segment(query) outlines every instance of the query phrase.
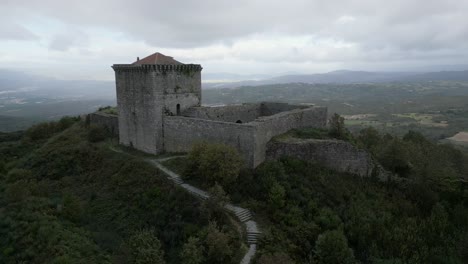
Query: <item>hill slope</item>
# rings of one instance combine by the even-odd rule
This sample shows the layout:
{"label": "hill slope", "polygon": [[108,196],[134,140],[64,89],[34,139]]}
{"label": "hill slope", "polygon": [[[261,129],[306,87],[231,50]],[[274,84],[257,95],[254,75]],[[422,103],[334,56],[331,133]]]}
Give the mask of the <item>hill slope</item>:
{"label": "hill slope", "polygon": [[200,242],[194,245],[201,253],[206,263],[216,263],[220,257],[226,258],[224,253],[215,252],[216,256],[205,250],[214,239],[231,250],[227,259],[238,260],[237,251],[241,248],[237,232],[226,215],[210,218],[210,209],[167,181],[155,168],[141,159],[108,150],[108,143],[100,141],[105,137],[105,130],[96,127],[86,128],[83,123],[69,118],[57,123],[43,123],[30,129],[18,140],[18,134],[2,134],[0,145],[0,243],[0,263],[149,263],[182,263],[183,249],[189,238]]}

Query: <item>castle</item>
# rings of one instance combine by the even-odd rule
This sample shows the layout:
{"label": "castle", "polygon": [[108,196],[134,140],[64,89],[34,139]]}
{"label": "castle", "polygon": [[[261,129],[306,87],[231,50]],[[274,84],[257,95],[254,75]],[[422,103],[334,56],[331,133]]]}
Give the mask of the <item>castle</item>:
{"label": "castle", "polygon": [[313,127],[321,128],[326,126],[327,118],[327,108],[308,105],[294,105],[283,103],[266,102],[258,103],[212,107],[201,106],[201,65],[195,64],[184,64],[160,53],[156,53],[130,64],[115,64],[111,67],[115,70],[117,97],[119,142],[124,145],[129,146],[148,153],[157,154],[165,152],[188,152],[193,144],[199,142],[222,143],[236,148],[242,155],[248,167],[255,167],[264,161],[267,144],[273,137],[295,128]]}

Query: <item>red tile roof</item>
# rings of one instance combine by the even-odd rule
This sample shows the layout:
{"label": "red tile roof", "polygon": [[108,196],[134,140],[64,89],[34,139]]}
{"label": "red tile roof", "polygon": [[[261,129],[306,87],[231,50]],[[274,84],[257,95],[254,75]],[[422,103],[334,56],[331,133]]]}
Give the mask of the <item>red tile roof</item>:
{"label": "red tile roof", "polygon": [[157,52],[144,58],[136,61],[133,63],[131,64],[135,65],[152,64],[176,65],[179,64],[184,64],[180,62],[173,59],[172,57],[163,55],[163,54]]}

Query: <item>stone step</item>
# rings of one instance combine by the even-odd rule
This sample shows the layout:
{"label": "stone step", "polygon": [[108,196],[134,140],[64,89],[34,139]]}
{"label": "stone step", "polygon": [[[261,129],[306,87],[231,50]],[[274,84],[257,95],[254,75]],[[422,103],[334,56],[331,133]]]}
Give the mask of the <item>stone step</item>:
{"label": "stone step", "polygon": [[247,212],[243,212],[243,213],[236,214],[237,217],[250,216],[251,216],[251,214],[248,210]]}
{"label": "stone step", "polygon": [[244,218],[239,218],[240,222],[246,222],[251,220],[251,217],[242,217]]}
{"label": "stone step", "polygon": [[242,220],[243,218],[243,220],[248,219],[250,219],[252,217],[251,214],[246,214],[238,216],[237,217]]}
{"label": "stone step", "polygon": [[242,209],[244,210],[239,210],[235,212],[236,215],[240,215],[248,213],[249,213],[251,212],[247,209]]}
{"label": "stone step", "polygon": [[235,213],[237,217],[250,216],[251,216],[251,212],[249,210],[245,210],[240,212]]}

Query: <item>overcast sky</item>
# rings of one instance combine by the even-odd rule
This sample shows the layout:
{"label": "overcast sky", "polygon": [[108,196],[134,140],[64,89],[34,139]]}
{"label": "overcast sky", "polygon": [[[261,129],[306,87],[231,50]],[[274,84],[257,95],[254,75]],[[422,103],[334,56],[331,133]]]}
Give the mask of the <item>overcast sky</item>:
{"label": "overcast sky", "polygon": [[468,58],[468,0],[273,0],[171,0],[0,0],[0,68],[17,69],[65,79],[113,79],[113,72],[110,66],[115,63],[132,63],[137,56],[141,58],[158,51],[185,63],[200,63],[204,68],[204,73],[227,72],[245,74],[278,74],[290,72],[313,73],[342,69],[377,70],[407,70],[433,65],[467,64]]}

